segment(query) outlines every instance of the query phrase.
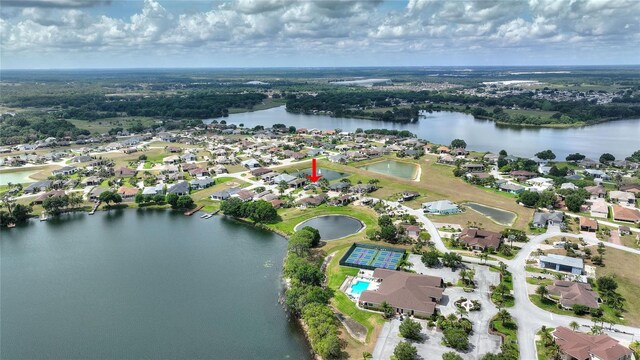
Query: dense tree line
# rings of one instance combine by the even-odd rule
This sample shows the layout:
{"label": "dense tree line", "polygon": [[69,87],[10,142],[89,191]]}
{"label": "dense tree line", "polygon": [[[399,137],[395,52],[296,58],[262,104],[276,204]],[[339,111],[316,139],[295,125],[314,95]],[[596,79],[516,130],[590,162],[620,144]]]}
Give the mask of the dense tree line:
{"label": "dense tree line", "polygon": [[[504,124],[536,126],[554,124],[572,124],[582,122],[590,124],[606,119],[640,116],[640,106],[628,103],[597,104],[587,100],[573,101],[552,101],[533,98],[533,92],[511,95],[495,98],[445,92],[425,91],[414,92],[400,91],[374,91],[328,91],[319,93],[315,96],[307,95],[292,96],[287,98],[287,110],[296,113],[310,113],[314,111],[329,111],[335,116],[365,116],[374,119],[396,121],[414,121],[413,117],[420,110],[441,110],[448,109],[450,104],[462,105],[466,106],[463,111],[470,113],[477,117],[488,118]],[[366,109],[397,106],[402,103],[410,104],[409,117],[366,111]],[[521,114],[509,115],[502,108],[518,107],[516,108],[556,112],[551,117],[531,116]],[[492,107],[493,111],[485,110]]]}
{"label": "dense tree line", "polygon": [[19,113],[14,116],[6,115],[0,117],[0,144],[5,145],[12,145],[22,143],[26,143],[44,139],[50,137],[62,138],[69,137],[74,139],[81,135],[91,135],[88,130],[78,128],[70,122],[62,119],[56,119],[53,115],[45,113]]}
{"label": "dense tree line", "polygon": [[100,94],[65,94],[42,96],[22,96],[10,102],[9,106],[45,108],[58,107],[57,115],[63,118],[71,118],[87,120],[124,116],[168,117],[177,118],[195,118],[199,119],[224,116],[228,116],[228,108],[251,108],[260,103],[266,98],[265,94],[255,92],[243,93],[218,93],[211,91],[195,91],[185,95],[166,95],[144,96],[110,97]]}
{"label": "dense tree line", "polygon": [[338,321],[333,311],[328,305],[330,299],[333,295],[332,290],[323,286],[324,274],[321,268],[322,262],[322,257],[314,258],[311,253],[312,247],[318,244],[320,240],[319,232],[315,229],[310,227],[306,227],[292,234],[288,244],[289,252],[286,259],[284,269],[284,275],[290,279],[290,284],[285,294],[285,301],[290,311],[304,322],[311,345],[314,351],[324,359],[334,359],[341,356],[341,345],[338,335]]}
{"label": "dense tree line", "polygon": [[276,210],[269,202],[262,200],[244,202],[238,198],[230,198],[230,199],[223,201],[220,208],[226,216],[227,215],[239,218],[246,218],[258,223],[266,223],[275,221],[279,218]]}

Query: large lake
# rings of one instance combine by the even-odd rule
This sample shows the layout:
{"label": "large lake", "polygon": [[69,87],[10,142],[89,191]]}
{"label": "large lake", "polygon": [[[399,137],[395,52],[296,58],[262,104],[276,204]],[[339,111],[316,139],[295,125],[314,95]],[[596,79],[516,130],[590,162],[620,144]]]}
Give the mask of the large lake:
{"label": "large lake", "polygon": [[[299,128],[340,129],[347,131],[354,131],[359,128],[366,129],[379,128],[409,130],[421,138],[437,143],[448,144],[455,138],[464,139],[472,150],[499,152],[502,148],[515,155],[530,157],[540,150],[552,149],[559,159],[563,159],[570,153],[579,152],[597,160],[602,153],[609,152],[619,158],[624,158],[640,148],[640,119],[618,120],[580,128],[527,128],[498,126],[493,121],[475,119],[473,116],[456,112],[440,112],[428,113],[416,123],[407,124],[348,118],[335,118],[323,115],[309,115],[287,113],[284,106],[255,112],[233,114],[224,119],[230,124],[244,124],[246,128],[258,125],[269,126],[278,123],[295,126]],[[208,123],[212,120],[204,120]]]}
{"label": "large lake", "polygon": [[118,210],[94,215],[78,214],[44,223],[36,222],[0,233],[0,284],[1,339],[0,359],[310,359],[309,350],[303,335],[277,301],[282,290],[281,279],[282,262],[286,252],[286,241],[277,235],[219,217],[206,220],[162,210]]}

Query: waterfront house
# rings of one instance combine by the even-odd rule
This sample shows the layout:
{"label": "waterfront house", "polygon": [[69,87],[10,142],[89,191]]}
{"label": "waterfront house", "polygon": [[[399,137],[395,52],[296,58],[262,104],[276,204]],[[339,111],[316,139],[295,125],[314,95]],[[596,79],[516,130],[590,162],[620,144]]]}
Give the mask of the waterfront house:
{"label": "waterfront house", "polygon": [[189,193],[189,185],[186,181],[182,181],[172,185],[171,186],[167,188],[167,194],[175,194],[179,196],[186,195],[190,194]]}
{"label": "waterfront house", "polygon": [[215,192],[210,195],[210,199],[213,200],[218,200],[220,201],[229,199],[231,196],[237,193],[242,189],[234,186],[233,188],[231,188]]}
{"label": "waterfront house", "polygon": [[159,194],[163,194],[163,192],[164,186],[161,184],[157,184],[159,185],[144,187],[142,194],[146,196],[150,196]]}
{"label": "waterfront house", "polygon": [[121,186],[118,190],[117,192],[122,198],[125,201],[133,200],[139,191],[139,189],[137,188]]}
{"label": "waterfront house", "polygon": [[438,200],[440,201],[428,202],[422,204],[422,208],[425,213],[445,215],[448,214],[454,214],[460,212],[459,206],[454,203],[448,200]]}
{"label": "waterfront house", "polygon": [[559,297],[559,302],[562,307],[566,309],[572,309],[573,305],[582,305],[592,309],[599,308],[599,295],[593,291],[591,286],[587,283],[582,283],[571,281],[564,281],[556,280],[553,284],[546,287],[550,295]]}
{"label": "waterfront house", "polygon": [[633,360],[634,356],[631,350],[619,344],[619,342],[605,334],[597,335],[593,335],[577,332],[565,327],[561,326],[556,328],[552,335],[555,342],[559,347],[562,359],[573,360]]}
{"label": "waterfront house", "polygon": [[53,170],[52,173],[53,176],[58,176],[58,175],[62,176],[66,176],[74,174],[79,170],[76,167],[72,166],[66,166],[59,169]]}
{"label": "waterfront house", "polygon": [[444,285],[444,281],[439,277],[398,271],[380,268],[376,268],[373,273],[373,278],[380,284],[376,290],[367,290],[363,291],[358,301],[359,305],[364,308],[380,310],[382,303],[386,302],[393,307],[396,313],[425,318],[429,317],[436,313],[436,307],[443,297]]}
{"label": "waterfront house", "polygon": [[26,194],[34,194],[43,191],[45,191],[52,186],[53,182],[52,180],[41,180],[43,181],[38,181],[30,184],[22,190]]}
{"label": "waterfront house", "polygon": [[474,250],[481,250],[479,251],[489,250],[496,251],[502,243],[502,236],[500,233],[474,228],[466,228],[459,234],[459,240],[463,243],[468,247]]}
{"label": "waterfront house", "polygon": [[98,201],[101,194],[107,191],[109,191],[112,189],[103,188],[95,186],[87,195],[88,199],[91,201]]}
{"label": "waterfront house", "polygon": [[584,264],[582,258],[574,258],[566,256],[555,254],[544,255],[539,257],[539,264],[540,268],[570,273],[576,275],[582,275],[584,268]]}
{"label": "waterfront house", "polygon": [[239,191],[230,197],[236,197],[240,199],[241,201],[245,202],[253,200],[256,194],[252,191],[243,189]]}

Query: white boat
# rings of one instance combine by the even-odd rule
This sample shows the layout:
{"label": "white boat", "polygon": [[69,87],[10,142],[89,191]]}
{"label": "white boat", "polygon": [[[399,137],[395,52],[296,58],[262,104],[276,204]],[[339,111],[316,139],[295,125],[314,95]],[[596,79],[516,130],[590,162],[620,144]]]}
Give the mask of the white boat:
{"label": "white boat", "polygon": [[49,219],[47,213],[43,211],[40,216],[40,221],[47,221]]}

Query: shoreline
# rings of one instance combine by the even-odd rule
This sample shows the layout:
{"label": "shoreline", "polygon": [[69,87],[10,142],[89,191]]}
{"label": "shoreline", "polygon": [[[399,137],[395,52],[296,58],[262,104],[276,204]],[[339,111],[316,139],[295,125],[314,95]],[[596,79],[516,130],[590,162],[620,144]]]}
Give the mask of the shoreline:
{"label": "shoreline", "polygon": [[[571,123],[551,123],[543,124],[521,123],[511,123],[497,120],[489,116],[484,116],[474,115],[469,111],[452,108],[441,107],[434,109],[422,109],[419,111],[434,112],[455,112],[473,116],[475,119],[491,121],[498,125],[503,127],[524,128],[538,128],[561,129],[566,129],[587,127],[604,123],[627,119],[623,117],[603,118],[592,120],[588,122],[582,121]],[[285,107],[286,111],[292,114],[299,114],[313,116],[315,115],[328,116],[339,119],[355,119],[375,121],[385,123],[401,124],[418,122],[420,120],[415,121],[407,120],[383,120],[368,116],[342,116],[338,117],[331,114],[308,113],[301,111],[290,111]]]}

